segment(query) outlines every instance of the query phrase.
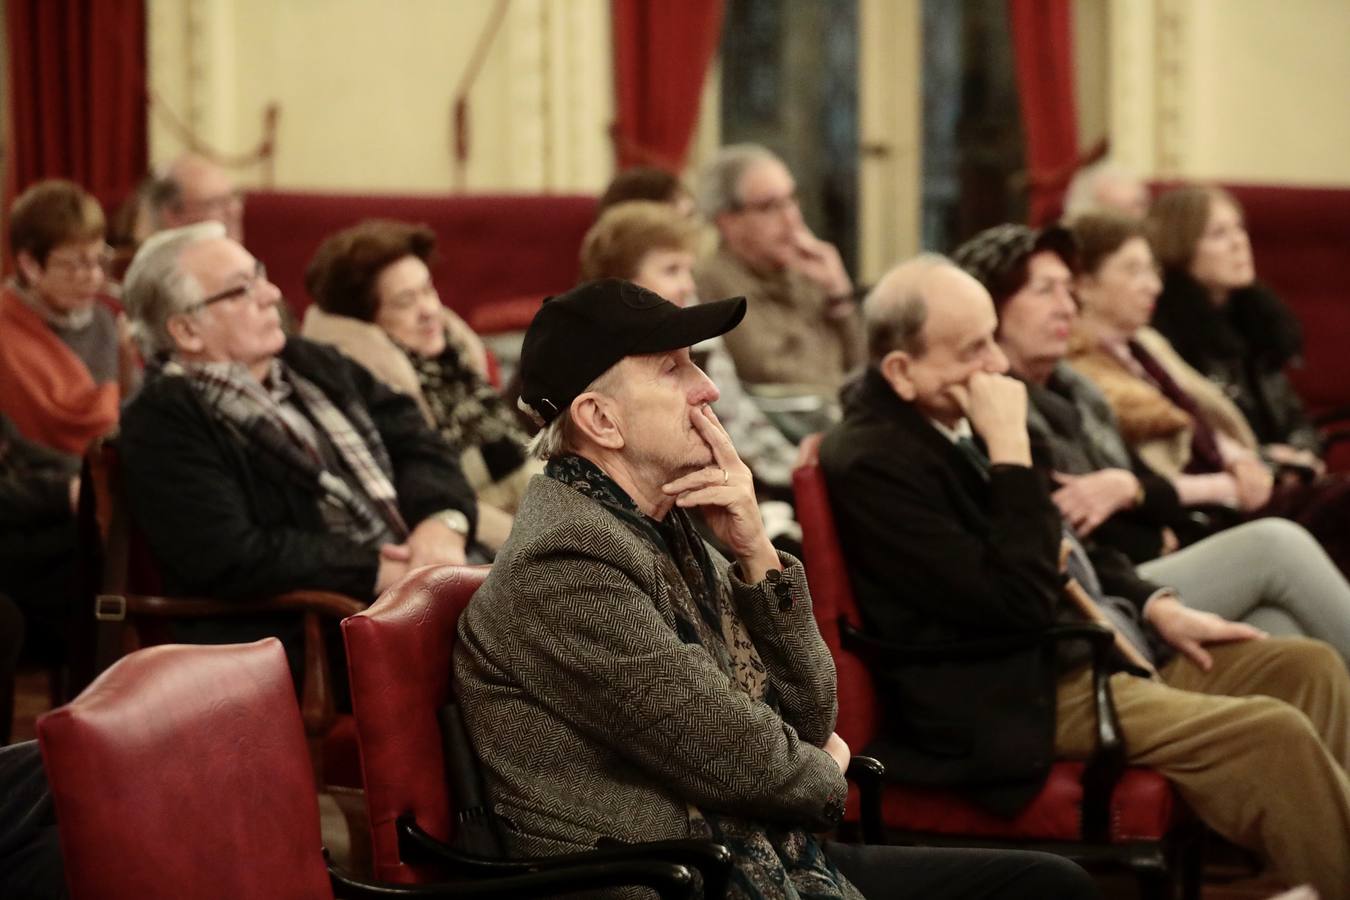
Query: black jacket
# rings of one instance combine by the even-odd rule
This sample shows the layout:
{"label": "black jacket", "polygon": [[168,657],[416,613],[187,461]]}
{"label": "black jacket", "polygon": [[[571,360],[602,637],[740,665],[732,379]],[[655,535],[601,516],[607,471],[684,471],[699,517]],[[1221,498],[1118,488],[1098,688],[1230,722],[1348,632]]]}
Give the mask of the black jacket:
{"label": "black jacket", "polygon": [[1274,294],[1260,284],[1232,291],[1223,307],[1216,307],[1201,284],[1184,271],[1168,270],[1151,324],[1168,339],[1187,363],[1218,384],[1238,406],[1262,444],[1283,443],[1320,453],[1320,439],[1305,413],[1301,401],[1285,373],[1285,367],[1301,363],[1302,340],[1300,324],[1284,303]]}
{"label": "black jacket", "polygon": [[[324,528],[317,485],[303,481],[269,454],[253,453],[238,433],[215,418],[183,377],[151,377],[123,414],[121,442],[132,515],[147,538],[169,592],[229,599],[268,595],[301,588],[334,590],[364,600],[372,599],[379,561],[378,550],[362,547]],[[459,509],[475,519],[476,503],[459,467],[458,454],[427,426],[414,401],[383,386],[365,369],[330,347],[291,337],[279,356],[286,364],[318,386],[339,408],[352,401],[363,403],[382,438],[391,460],[400,510],[410,529],[438,510]]]}
{"label": "black jacket", "polygon": [[58,565],[69,566],[74,547],[74,522],[69,493],[69,481],[79,473],[79,460],[25,439],[8,418],[0,415],[0,584],[7,584],[8,576]]}
{"label": "black jacket", "polygon": [[[847,401],[844,421],[827,435],[819,452],[841,541],[867,631],[886,640],[928,644],[1043,631],[1059,620],[1078,620],[1078,614],[1063,598],[1063,577],[1057,569],[1063,527],[1043,474],[1033,468],[996,464],[987,481],[972,462],[911,405],[898,398],[876,370],[869,370]],[[893,775],[908,782],[967,787],[973,797],[999,813],[1012,815],[1036,794],[1053,759],[1056,683],[1062,664],[1051,654],[1029,649],[997,659],[919,667],[890,662],[872,665],[885,709],[885,728],[867,752],[879,756]],[[1105,592],[1141,605],[1156,588],[1137,577],[1123,556],[1092,557]]]}

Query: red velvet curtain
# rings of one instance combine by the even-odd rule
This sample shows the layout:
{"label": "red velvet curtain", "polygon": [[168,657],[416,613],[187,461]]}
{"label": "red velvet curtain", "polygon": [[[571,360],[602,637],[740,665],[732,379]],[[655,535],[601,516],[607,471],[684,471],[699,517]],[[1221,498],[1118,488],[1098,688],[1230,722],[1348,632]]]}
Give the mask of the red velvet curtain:
{"label": "red velvet curtain", "polygon": [[1009,13],[1016,60],[1016,74],[1021,105],[1030,195],[1029,218],[1032,225],[1041,225],[1056,219],[1062,210],[1062,194],[1078,162],[1078,145],[1073,63],[1071,0],[1009,0]]}
{"label": "red velvet curtain", "polygon": [[655,165],[677,172],[682,170],[697,119],[700,98],[708,67],[719,45],[724,8],[724,0],[612,0],[612,24],[615,53],[616,119],[613,133],[619,169],[635,165]]}
{"label": "red velvet curtain", "polygon": [[8,81],[11,119],[12,152],[7,159],[6,186],[9,197],[41,178],[64,177],[80,183],[100,200],[109,212],[130,193],[147,169],[146,83],[145,78],[146,26],[144,0],[7,0]]}

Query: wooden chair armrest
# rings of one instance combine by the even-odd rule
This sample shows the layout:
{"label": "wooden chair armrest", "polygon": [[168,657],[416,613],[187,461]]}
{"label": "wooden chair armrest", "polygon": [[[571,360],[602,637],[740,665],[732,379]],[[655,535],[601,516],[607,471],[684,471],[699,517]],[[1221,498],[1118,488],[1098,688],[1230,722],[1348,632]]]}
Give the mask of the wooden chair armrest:
{"label": "wooden chair armrest", "polygon": [[195,619],[246,616],[284,612],[313,612],[337,618],[343,618],[366,609],[366,604],[348,596],[331,592],[312,590],[297,590],[258,600],[225,601],[207,598],[132,594],[125,595],[127,611],[130,615],[163,618]]}

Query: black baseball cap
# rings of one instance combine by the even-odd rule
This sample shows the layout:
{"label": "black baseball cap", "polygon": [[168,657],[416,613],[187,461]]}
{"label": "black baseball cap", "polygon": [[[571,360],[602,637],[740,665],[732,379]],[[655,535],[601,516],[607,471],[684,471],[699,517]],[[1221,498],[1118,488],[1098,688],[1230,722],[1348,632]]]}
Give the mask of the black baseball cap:
{"label": "black baseball cap", "polygon": [[747,306],[744,296],[682,308],[637,284],[617,279],[605,279],[585,283],[566,293],[547,298],[525,334],[520,361],[522,388],[519,405],[542,425],[552,421],[598,377],[626,356],[657,353],[688,347],[731,330],[742,320]]}

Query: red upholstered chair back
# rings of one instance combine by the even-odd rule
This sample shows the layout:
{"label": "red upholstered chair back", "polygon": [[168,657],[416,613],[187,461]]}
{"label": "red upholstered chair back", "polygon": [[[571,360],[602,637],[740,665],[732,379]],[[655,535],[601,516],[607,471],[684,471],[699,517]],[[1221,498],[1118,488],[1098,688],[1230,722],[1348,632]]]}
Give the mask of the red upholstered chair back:
{"label": "red upholstered chair back", "polygon": [[452,798],[449,794],[437,712],[450,700],[451,662],[458,618],[488,573],[489,567],[433,566],[414,572],[364,611],[343,621],[342,628],[347,648],[353,710],[356,721],[363,778],[372,831],[372,850],[376,879],[402,883],[429,881],[433,874],[401,862],[395,824],[400,815],[411,812],[424,830],[447,843],[452,838]]}
{"label": "red upholstered chair back", "polygon": [[205,646],[161,645],[136,652],[116,662],[71,703],[41,717],[36,728],[55,803],[69,889],[73,900],[163,900],[265,897],[283,900],[333,896],[324,861],[315,786],[291,678],[280,642],[271,637],[253,644]]}
{"label": "red upholstered chair back", "polygon": [[569,289],[578,279],[580,242],[595,218],[596,197],[588,195],[429,195],[351,194],[268,191],[247,194],[244,215],[245,244],[267,266],[269,277],[281,290],[289,307],[300,320],[311,300],[304,288],[304,272],[320,242],[334,233],[371,217],[425,224],[436,233],[439,261],[432,264],[432,275],[443,302],[473,324],[479,308],[527,296],[537,299]]}
{"label": "red upholstered chair back", "polygon": [[793,479],[797,516],[803,531],[803,556],[817,625],[836,663],[839,707],[836,730],[849,746],[858,751],[869,744],[879,727],[880,710],[872,677],[863,661],[840,645],[839,616],[860,628],[862,623],[855,600],[847,567],[841,551],[823,473],[819,465],[818,450],[822,435],[816,434],[803,439]]}

